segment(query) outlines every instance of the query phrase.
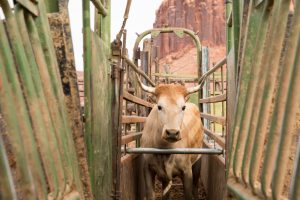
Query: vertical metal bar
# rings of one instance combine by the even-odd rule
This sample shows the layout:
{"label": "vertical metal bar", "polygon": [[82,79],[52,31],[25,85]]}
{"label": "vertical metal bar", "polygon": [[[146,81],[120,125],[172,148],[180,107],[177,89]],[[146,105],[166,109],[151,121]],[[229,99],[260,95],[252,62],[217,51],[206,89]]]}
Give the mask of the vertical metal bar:
{"label": "vertical metal bar", "polygon": [[281,76],[278,83],[280,83],[276,99],[275,106],[269,132],[269,136],[267,145],[266,150],[266,155],[264,159],[264,164],[262,170],[262,189],[265,195],[270,196],[271,190],[271,185],[273,176],[273,172],[275,167],[276,157],[280,140],[280,135],[282,128],[282,122],[284,119],[286,111],[284,105],[286,105],[289,98],[288,93],[290,85],[290,80],[292,79],[293,67],[294,60],[297,59],[297,42],[300,32],[300,5],[295,7],[295,14],[293,17],[293,22],[291,28],[291,32],[287,42],[287,48],[282,66],[285,66]]}
{"label": "vertical metal bar", "polygon": [[[250,166],[250,173],[249,177],[251,186],[253,189],[257,188],[257,178],[259,173],[266,135],[272,107],[271,108],[272,103],[273,95],[276,88],[277,77],[281,70],[280,60],[281,56],[281,51],[284,39],[285,39],[285,34],[290,2],[282,0],[283,1],[276,1],[273,6],[274,11],[271,20],[271,24],[270,28],[275,31],[271,31],[266,45],[270,46],[263,58],[260,67],[266,69],[266,75],[265,82],[263,85],[263,92],[261,98],[256,98],[259,103],[255,109],[259,110],[258,119],[257,123],[253,121],[258,126],[251,130],[255,130],[255,137]],[[275,39],[278,42],[274,43]],[[260,92],[259,88],[257,88]]]}
{"label": "vertical metal bar", "polygon": [[[243,143],[243,147],[241,144],[241,149],[244,148],[244,152],[242,160],[242,163],[238,163],[241,165],[241,171],[242,175],[241,179],[247,184],[249,183],[249,174],[250,158],[252,154],[253,143],[254,141],[254,133],[250,127],[256,124],[250,123],[253,119],[253,113],[257,113],[257,110],[251,110],[257,107],[253,106],[254,102],[260,95],[256,94],[258,85],[263,83],[262,77],[265,72],[264,68],[260,68],[259,66],[263,57],[264,47],[265,42],[267,33],[270,14],[270,10],[267,3],[265,1],[265,5],[258,9],[256,9],[254,15],[259,15],[258,18],[250,17],[250,20],[256,20],[256,30],[257,38],[252,42],[256,51],[253,52],[252,57],[248,62],[250,62],[251,68],[250,72],[252,78],[249,80],[245,102],[245,105],[242,112],[240,125],[240,135],[245,135]],[[241,160],[238,161],[241,162]]]}
{"label": "vertical metal bar", "polygon": [[[49,146],[48,136],[52,137],[51,134],[52,134],[45,126],[42,115],[41,111],[38,107],[39,105],[37,101],[38,99],[34,90],[34,85],[28,71],[28,61],[24,53],[25,51],[22,43],[20,34],[17,30],[17,24],[15,19],[10,10],[5,13],[8,26],[8,31],[10,35],[15,40],[11,40],[19,72],[22,82],[24,86],[27,102],[29,109],[30,113],[32,117],[34,129],[37,134],[45,134],[39,138],[42,145],[45,149],[41,148],[41,150],[56,152],[57,148],[55,140]],[[59,195],[59,189],[61,193],[64,189],[64,180],[58,180],[58,176],[64,178],[60,161],[59,156],[55,153],[51,155],[55,156],[58,164],[54,166],[53,156],[43,158],[45,160],[49,159],[48,166],[51,166],[48,171],[51,176],[48,176],[48,179],[52,179],[52,183],[51,187],[54,193],[53,194],[55,197]],[[48,133],[46,135],[45,129]],[[8,4],[5,6],[9,7]],[[1,3],[4,1],[0,1]]]}
{"label": "vertical metal bar", "polygon": [[[18,133],[17,128],[20,124],[20,131],[22,130],[23,141],[26,141],[25,145],[27,145],[25,149],[28,150],[27,155],[32,155],[28,157],[30,163],[35,166],[35,170],[32,172],[35,179],[39,184],[35,184],[39,189],[39,197],[45,198],[47,195],[47,188],[45,178],[36,144],[35,139],[31,125],[30,119],[23,95],[20,84],[18,80],[17,75],[13,61],[13,56],[10,51],[9,44],[2,22],[0,24],[0,58],[1,66],[6,68],[7,77],[9,81],[14,92],[14,96],[15,102],[12,110],[8,108],[8,112],[12,115],[18,113],[16,121],[9,126],[9,129],[15,134],[9,134],[12,136]],[[4,76],[6,71],[2,71],[0,74]],[[13,102],[10,100],[6,100],[6,103]],[[4,111],[8,106],[3,106]],[[18,107],[18,112],[13,110]],[[5,96],[9,95],[5,91]],[[6,78],[0,78],[5,82],[4,79]]]}
{"label": "vertical metal bar", "polygon": [[241,21],[240,14],[242,13],[240,9],[240,1],[238,0],[232,0],[232,12],[233,30],[233,40],[234,58],[235,67],[237,70],[238,60],[238,55],[240,43],[240,27]]}
{"label": "vertical metal bar", "polygon": [[300,136],[298,139],[298,145],[297,149],[294,163],[295,163],[293,178],[291,187],[290,188],[290,198],[292,199],[296,199],[300,197],[300,144]]}
{"label": "vertical metal bar", "polygon": [[245,18],[248,20],[247,25],[248,23],[247,31],[245,34],[243,51],[242,56],[239,60],[243,63],[241,64],[239,84],[237,101],[238,101],[236,108],[236,112],[234,120],[234,124],[231,136],[230,149],[230,161],[233,171],[233,172],[236,177],[240,177],[241,173],[241,169],[242,161],[244,154],[244,150],[247,136],[245,131],[240,127],[243,122],[243,116],[245,107],[245,103],[247,99],[247,93],[249,85],[251,70],[251,66],[253,59],[253,55],[255,51],[255,47],[258,35],[256,34],[257,26],[259,26],[262,14],[260,9],[256,10],[253,7],[253,2],[251,1],[248,15],[249,16]]}
{"label": "vertical metal bar", "polygon": [[[155,56],[156,56],[155,61],[155,73],[159,74],[160,73],[159,58],[159,47],[157,46],[155,46],[155,53],[156,51]],[[156,77],[155,83],[157,84],[159,81],[159,77]]]}
{"label": "vertical metal bar", "polygon": [[48,13],[54,13],[59,11],[59,0],[44,0],[45,2],[45,3],[47,10]]}
{"label": "vertical metal bar", "polygon": [[[299,105],[300,99],[299,87],[300,83],[300,64],[299,60],[300,50],[300,45],[299,34],[296,41],[292,41],[297,43],[295,54],[292,55],[294,58],[292,74],[289,84],[288,91],[288,98],[286,103],[285,108],[284,116],[282,124],[282,128],[280,132],[280,143],[278,153],[276,160],[276,167],[274,172],[272,190],[273,194],[273,198],[278,199],[280,198],[283,189],[285,176],[290,149],[291,144],[293,136],[297,133],[294,127],[295,122],[296,118],[297,109],[295,109],[295,105]],[[296,3],[296,8],[295,10],[299,11],[300,7],[299,3]],[[294,23],[299,22],[298,16],[299,12],[298,12],[296,20]],[[297,24],[297,32],[299,29],[299,24]]]}
{"label": "vertical metal bar", "polygon": [[82,0],[83,9],[82,14],[83,12],[83,50],[84,54],[83,58],[84,62],[84,97],[85,107],[84,105],[85,113],[85,141],[87,148],[87,157],[88,163],[91,182],[92,191],[94,192],[94,172],[92,168],[93,164],[93,152],[92,133],[91,104],[91,50],[91,42],[90,19],[90,1],[88,0]]}
{"label": "vertical metal bar", "polygon": [[[209,54],[208,47],[203,47],[202,56],[202,72],[203,74],[207,72],[209,67]],[[208,92],[209,83],[206,81],[205,80],[203,87],[203,98],[207,97],[209,96]],[[203,120],[204,124],[204,128],[205,127],[208,129],[210,129],[209,122],[210,124],[209,120],[205,119]],[[209,104],[203,104],[203,111],[204,113],[208,113],[208,107],[211,105]]]}
{"label": "vertical metal bar", "polygon": [[[213,79],[212,77],[213,83],[213,96],[215,96],[215,88],[216,84],[215,75],[215,71],[212,75]],[[216,110],[215,103],[212,103],[213,111],[213,115],[217,114],[216,113]],[[216,124],[213,120],[213,132],[216,132]]]}
{"label": "vertical metal bar", "polygon": [[[223,64],[220,69],[221,71],[221,94],[224,94],[224,77],[223,68]],[[225,107],[224,109],[225,105],[225,103],[223,100],[221,104],[222,110],[222,114],[223,118],[225,114]],[[222,137],[224,137],[225,131],[225,127],[226,126],[222,125]]]}
{"label": "vertical metal bar", "polygon": [[[8,68],[7,59],[1,56],[6,53],[2,51],[2,47],[0,50],[0,79],[2,84],[0,84],[0,96],[1,94],[0,103],[1,111],[6,122],[10,133],[9,136],[11,142],[12,148],[13,153],[17,164],[16,169],[20,176],[21,192],[24,192],[24,198],[37,198],[34,189],[34,184],[31,170],[30,170],[26,154],[27,152],[22,141],[21,128],[18,122],[17,110],[14,104],[14,99],[11,91],[13,88],[8,87],[10,86],[8,78],[5,71],[4,67]],[[11,196],[15,199],[17,199],[12,183],[12,180],[9,180],[10,175],[8,172],[7,177],[5,175],[1,176],[0,184],[4,188],[9,187],[7,191],[4,191],[5,196]],[[1,41],[0,46],[3,47],[2,43],[5,36],[4,27],[1,21],[0,26]],[[3,165],[8,165],[7,161],[8,160],[4,161]],[[10,48],[6,45],[5,49],[6,51]],[[4,169],[6,168],[2,168],[1,171],[5,172]],[[2,143],[2,136],[0,136],[0,139]],[[6,148],[2,147],[0,148],[4,150]],[[4,178],[9,178],[6,181]],[[6,184],[3,182],[8,181]],[[7,159],[4,156],[3,159]],[[10,191],[7,193],[5,192]],[[2,188],[1,186],[1,192]]]}
{"label": "vertical metal bar", "polygon": [[[30,64],[32,79],[34,82],[39,100],[40,109],[41,109],[45,123],[45,125],[52,134],[53,139],[57,145],[57,151],[60,152],[60,160],[62,167],[65,181],[72,185],[73,181],[72,164],[69,156],[68,145],[66,139],[64,127],[61,123],[63,122],[58,115],[59,112],[57,100],[55,98],[50,84],[42,84],[40,78],[44,81],[50,83],[50,78],[47,72],[47,65],[44,59],[43,51],[39,39],[39,35],[35,27],[32,16],[28,15],[26,19],[28,25],[28,29],[31,41],[28,42],[32,43],[33,52],[27,52],[33,54],[27,58],[34,58],[35,56],[37,64],[32,63],[35,61]],[[44,94],[43,89],[45,90],[46,96]],[[20,21],[22,18],[20,15]],[[16,11],[18,14],[18,9]]]}
{"label": "vertical metal bar", "polygon": [[[43,0],[40,0],[38,4],[39,11],[40,13],[39,17],[34,20],[38,33],[40,42],[43,49],[43,52],[45,56],[45,60],[47,64],[47,70],[50,77],[51,82],[55,97],[58,103],[58,110],[59,110],[58,114],[66,132],[65,136],[66,136],[68,151],[71,152],[75,152],[75,147],[69,122],[67,118],[67,113],[64,99],[64,95],[62,89],[62,84],[59,77],[60,77],[59,69],[55,52],[52,38],[50,33],[50,29],[46,13],[46,9]],[[76,187],[80,194],[83,194],[82,185],[79,172],[77,159],[76,154],[72,153],[74,154],[69,154],[73,169],[74,179]]]}
{"label": "vertical metal bar", "polygon": [[[18,22],[20,31],[22,32],[22,40],[24,45],[28,60],[30,68],[32,79],[33,80],[37,95],[40,99],[39,104],[44,117],[45,124],[50,131],[56,133],[56,138],[59,148],[60,154],[66,159],[62,159],[65,174],[69,174],[70,181],[67,183],[72,184],[72,172],[71,168],[73,163],[70,163],[70,158],[69,153],[67,150],[66,137],[64,136],[64,132],[61,128],[60,124],[60,120],[54,120],[58,118],[50,115],[49,108],[47,104],[43,88],[44,85],[47,89],[45,90],[47,94],[49,94],[49,88],[52,87],[48,84],[42,84],[40,74],[45,74],[46,70],[42,70],[39,72],[36,62],[35,58],[35,54],[31,48],[35,48],[35,51],[38,51],[37,59],[37,63],[40,64],[43,57],[41,48],[36,49],[38,45],[38,40],[35,40],[31,43],[27,30],[25,22],[24,17],[23,9],[18,6],[15,7],[15,12]],[[57,103],[53,102],[55,103],[50,104],[51,110],[56,110]],[[32,21],[28,23],[29,29],[32,29],[33,23]],[[37,35],[31,32],[31,36],[37,38]],[[42,77],[43,81],[49,82],[43,76]],[[44,61],[44,69],[46,69],[46,65]],[[26,17],[27,21],[29,16],[30,19],[30,14]],[[48,102],[51,99],[48,95]],[[55,128],[59,128],[56,131]]]}
{"label": "vertical metal bar", "polygon": [[[1,178],[0,179],[0,190],[1,198],[6,199],[16,200],[17,198],[16,192],[15,190],[12,176],[8,161],[8,159],[6,155],[5,149],[2,138],[0,135],[0,169],[1,167],[0,174]],[[0,88],[1,90],[1,86]]]}
{"label": "vertical metal bar", "polygon": [[227,55],[232,48],[233,44],[233,26],[233,21],[232,16],[233,18],[232,6],[232,2],[230,1],[226,1],[225,3],[225,7],[226,23],[227,21],[226,28],[226,53]]}
{"label": "vertical metal bar", "polygon": [[[40,12],[40,16],[35,20],[35,25],[37,29],[39,35],[40,43],[41,43],[47,64],[47,70],[50,76],[51,80],[52,87],[55,95],[55,99],[58,101],[59,115],[63,125],[66,132],[65,137],[66,135],[69,151],[71,152],[75,152],[75,147],[69,122],[67,118],[67,113],[64,99],[64,95],[62,89],[62,82],[61,84],[59,69],[57,61],[56,54],[54,49],[52,37],[50,33],[50,29],[46,13],[46,9],[43,0],[40,0],[38,4],[37,4]],[[80,178],[77,159],[76,154],[71,154],[70,157],[72,163],[74,176],[75,180],[76,188],[81,194],[83,194],[82,189],[82,184]]]}
{"label": "vertical metal bar", "polygon": [[[113,93],[112,116],[113,139],[113,180],[113,184],[112,199],[116,200],[120,199],[120,179],[121,159],[121,136],[122,132],[121,128],[122,124],[121,123],[123,95],[123,82],[124,72],[122,67],[121,69],[121,62],[120,56],[116,55],[116,58],[114,59],[113,72],[112,78],[113,80]],[[123,54],[122,53],[120,41],[113,41],[113,48],[114,48],[113,52],[119,51],[119,55]]]}

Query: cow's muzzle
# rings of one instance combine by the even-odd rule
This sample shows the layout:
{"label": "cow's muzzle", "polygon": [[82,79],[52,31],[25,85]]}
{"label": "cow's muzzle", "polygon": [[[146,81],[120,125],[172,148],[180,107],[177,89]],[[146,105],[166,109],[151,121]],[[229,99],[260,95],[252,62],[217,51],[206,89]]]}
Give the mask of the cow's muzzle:
{"label": "cow's muzzle", "polygon": [[166,128],[165,133],[163,138],[169,142],[176,142],[180,140],[181,140],[180,131],[181,130],[173,129],[167,129]]}

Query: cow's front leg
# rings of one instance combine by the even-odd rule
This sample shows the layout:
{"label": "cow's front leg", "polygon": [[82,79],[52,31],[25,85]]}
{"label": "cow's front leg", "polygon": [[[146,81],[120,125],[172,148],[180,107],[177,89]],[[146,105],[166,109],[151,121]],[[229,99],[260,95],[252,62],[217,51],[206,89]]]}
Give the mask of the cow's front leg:
{"label": "cow's front leg", "polygon": [[183,179],[184,191],[185,199],[188,200],[192,200],[193,198],[193,182],[192,169],[190,168],[188,169],[186,169],[183,173]]}
{"label": "cow's front leg", "polygon": [[146,190],[146,194],[147,200],[154,200],[155,198],[154,186],[155,182],[155,173],[149,169],[149,165],[147,164],[146,164],[144,166],[144,175]]}
{"label": "cow's front leg", "polygon": [[193,179],[193,193],[194,199],[198,199],[198,192],[199,184],[201,169],[201,159],[197,159],[199,160],[195,162],[192,167]]}

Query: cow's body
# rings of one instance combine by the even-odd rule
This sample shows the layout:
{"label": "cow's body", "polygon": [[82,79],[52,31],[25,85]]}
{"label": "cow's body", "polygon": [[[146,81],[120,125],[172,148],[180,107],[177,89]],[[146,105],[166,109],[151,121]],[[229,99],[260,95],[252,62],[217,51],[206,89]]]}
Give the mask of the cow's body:
{"label": "cow's body", "polygon": [[[171,91],[161,91],[161,93],[155,92],[158,99],[158,105],[154,106],[147,119],[145,124],[141,141],[141,147],[166,148],[202,148],[203,132],[203,127],[200,118],[200,114],[197,106],[190,103],[181,102],[180,98],[185,98],[186,95],[183,86],[171,85],[165,85],[165,89],[169,89]],[[197,195],[193,189],[197,190],[197,188],[200,172],[199,167],[194,164],[199,160],[200,156],[196,154],[183,155],[179,154],[163,155],[144,154],[143,156],[144,160],[144,173],[147,197],[147,199],[155,199],[154,190],[154,179],[155,175],[162,182],[165,193],[170,187],[173,176],[179,176],[183,181],[186,199],[192,199],[192,194]],[[162,118],[159,113],[164,111],[158,109],[159,104],[164,104],[170,107],[168,111],[167,120],[178,114],[180,110],[176,108],[184,104],[185,109],[182,117],[180,116],[171,120],[171,122],[167,121],[162,122]],[[180,138],[175,141],[169,141],[165,139],[165,134],[166,130],[175,130],[173,129],[180,130]],[[173,107],[169,106],[173,103]],[[194,169],[192,171],[193,165],[194,165]]]}

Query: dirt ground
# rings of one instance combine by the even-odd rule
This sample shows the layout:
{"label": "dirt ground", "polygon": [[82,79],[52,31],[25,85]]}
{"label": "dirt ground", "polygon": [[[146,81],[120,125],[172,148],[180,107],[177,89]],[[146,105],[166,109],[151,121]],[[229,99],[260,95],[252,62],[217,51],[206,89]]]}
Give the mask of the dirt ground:
{"label": "dirt ground", "polygon": [[[184,200],[184,192],[182,182],[179,177],[176,177],[173,181],[173,182],[172,186],[170,190],[170,194],[169,199],[172,200]],[[156,179],[155,188],[156,196],[156,200],[161,200],[162,198],[162,187],[161,183],[157,180]],[[198,200],[206,200],[207,198],[206,191],[205,193],[204,187],[201,181],[200,180],[199,191],[199,195]]]}

